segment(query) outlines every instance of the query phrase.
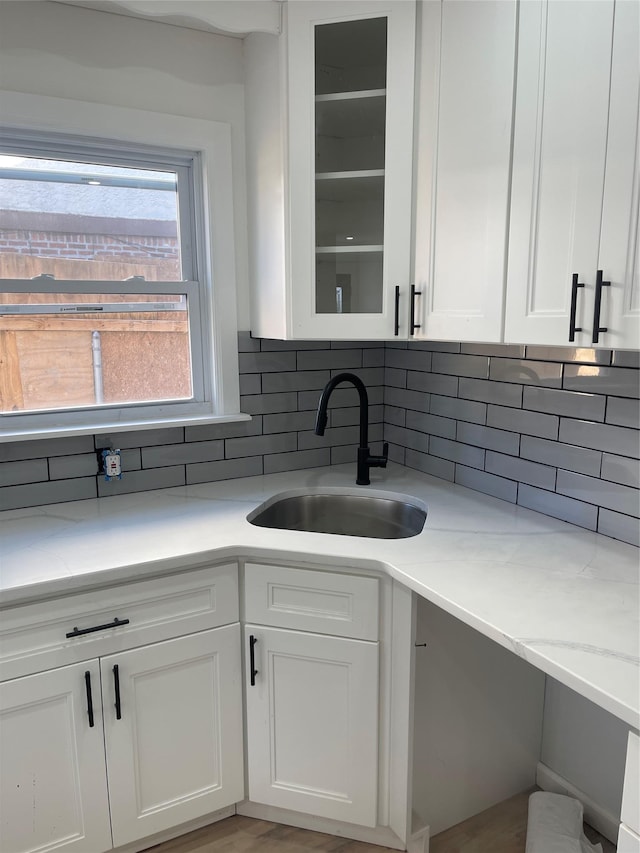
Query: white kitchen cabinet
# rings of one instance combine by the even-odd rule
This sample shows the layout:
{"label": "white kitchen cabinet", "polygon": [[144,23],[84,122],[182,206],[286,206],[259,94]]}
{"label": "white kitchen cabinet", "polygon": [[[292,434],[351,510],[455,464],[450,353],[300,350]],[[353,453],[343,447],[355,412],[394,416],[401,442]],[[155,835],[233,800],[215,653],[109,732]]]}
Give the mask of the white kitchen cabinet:
{"label": "white kitchen cabinet", "polygon": [[248,778],[250,800],[258,803],[368,827],[377,825],[379,676],[379,581],[374,578],[324,571],[305,570],[293,567],[246,563],[245,572],[245,646]]}
{"label": "white kitchen cabinet", "polygon": [[249,625],[245,629],[245,646],[249,663],[247,674],[247,738],[250,799],[255,802],[371,827],[377,823],[378,687],[378,644],[370,642]]}
{"label": "white kitchen cabinet", "polygon": [[240,628],[235,624],[106,657],[100,661],[105,709],[104,718],[108,776],[114,846],[119,846],[187,822],[242,799],[244,786],[242,762],[243,746],[241,695]]}
{"label": "white kitchen cabinet", "polygon": [[278,338],[368,339],[408,337],[412,173],[415,15],[415,0],[361,0],[306,2],[295,0],[284,5],[284,34],[280,39],[264,34],[250,34],[245,46],[252,331],[256,336]]}
{"label": "white kitchen cabinet", "polygon": [[618,842],[617,853],[640,853],[640,738],[635,732],[630,731],[628,737],[625,771]]}
{"label": "white kitchen cabinet", "polygon": [[0,795],[2,815],[0,822],[0,849],[9,853],[45,852],[50,850],[101,853],[112,848],[100,699],[100,675],[98,661],[93,660],[8,681],[0,685],[0,752],[2,767],[0,778]]}
{"label": "white kitchen cabinet", "polygon": [[594,2],[530,0],[520,6],[513,163],[513,178],[508,261],[505,341],[584,346],[639,347],[640,313],[638,270],[638,208],[639,186],[638,153],[639,76],[638,4],[627,0],[598,0]]}
{"label": "white kitchen cabinet", "polygon": [[9,853],[56,850],[98,853],[167,831],[233,805],[244,795],[241,662],[237,568],[235,564],[199,569],[5,610],[0,621],[0,776],[2,811],[0,849]]}
{"label": "white kitchen cabinet", "polygon": [[416,203],[414,229],[414,280],[416,289],[415,338],[473,341],[501,341],[507,236],[516,37],[516,3],[499,0],[427,0],[419,5],[417,94],[418,130],[415,164]]}

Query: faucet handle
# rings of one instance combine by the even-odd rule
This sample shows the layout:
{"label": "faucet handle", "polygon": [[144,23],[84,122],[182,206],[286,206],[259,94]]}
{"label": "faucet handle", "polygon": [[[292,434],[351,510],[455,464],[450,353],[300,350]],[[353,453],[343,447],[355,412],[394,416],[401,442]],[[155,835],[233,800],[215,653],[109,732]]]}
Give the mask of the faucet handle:
{"label": "faucet handle", "polygon": [[389,445],[387,441],[383,443],[383,448],[382,455],[385,460],[388,460],[389,449]]}

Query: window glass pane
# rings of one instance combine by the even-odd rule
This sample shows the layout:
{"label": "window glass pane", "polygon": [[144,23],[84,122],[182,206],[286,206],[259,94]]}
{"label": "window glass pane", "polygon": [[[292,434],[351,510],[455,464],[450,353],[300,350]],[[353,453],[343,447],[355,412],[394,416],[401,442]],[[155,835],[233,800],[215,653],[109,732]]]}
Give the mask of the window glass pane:
{"label": "window glass pane", "polygon": [[183,400],[192,398],[192,382],[187,297],[183,294],[141,294],[1,293],[0,298],[0,358],[5,372],[0,397],[2,413],[42,410],[59,410],[91,406]]}
{"label": "window glass pane", "polygon": [[60,280],[122,280],[137,275],[151,281],[177,281],[183,279],[180,254],[177,178],[176,172],[144,169],[10,155],[0,152],[0,278],[29,279],[40,274],[49,274]]}

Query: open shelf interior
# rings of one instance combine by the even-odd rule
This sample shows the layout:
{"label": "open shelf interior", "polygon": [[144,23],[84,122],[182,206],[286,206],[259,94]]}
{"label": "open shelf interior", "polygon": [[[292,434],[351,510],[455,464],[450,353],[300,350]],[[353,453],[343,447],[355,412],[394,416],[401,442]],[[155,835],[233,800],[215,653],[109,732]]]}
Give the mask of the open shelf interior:
{"label": "open shelf interior", "polygon": [[385,89],[386,83],[387,18],[381,17],[318,25],[315,32],[316,90],[318,95],[340,92],[377,89]]}
{"label": "open shelf interior", "polygon": [[362,251],[360,252],[320,253],[316,254],[316,312],[320,314],[359,313],[382,313],[382,283],[383,251]]}
{"label": "open shelf interior", "polygon": [[360,313],[379,314],[383,309],[383,263],[384,227],[387,17],[383,16],[319,25],[315,27],[315,208],[316,288],[315,309],[318,314]]}

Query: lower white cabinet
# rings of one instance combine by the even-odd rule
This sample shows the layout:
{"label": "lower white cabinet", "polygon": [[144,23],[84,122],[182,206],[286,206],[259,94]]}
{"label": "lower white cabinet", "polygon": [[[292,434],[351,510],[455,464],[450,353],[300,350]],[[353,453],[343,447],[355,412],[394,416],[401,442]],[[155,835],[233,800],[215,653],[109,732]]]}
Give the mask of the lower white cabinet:
{"label": "lower white cabinet", "polygon": [[148,845],[141,841],[235,804],[244,797],[241,650],[236,563],[208,567],[4,610],[0,619],[0,846],[2,853],[45,853],[52,850],[97,853],[133,844],[136,850]]}
{"label": "lower white cabinet", "polygon": [[243,742],[241,696],[240,628],[235,624],[102,658],[100,662],[104,708],[105,739],[114,847],[163,831],[234,803],[243,797]]}
{"label": "lower white cabinet", "polygon": [[243,787],[240,634],[238,623],[0,684],[0,750],[2,769],[0,850],[4,853],[57,850],[100,853],[203,816],[243,799]]}
{"label": "lower white cabinet", "polygon": [[247,669],[246,695],[249,798],[255,802],[370,827],[377,823],[378,751],[378,643],[250,625],[245,630]]}
{"label": "lower white cabinet", "polygon": [[[93,660],[9,681],[0,685],[0,759],[2,764],[0,778],[0,849],[5,853],[60,851],[102,853],[112,848],[100,698],[100,674],[98,660]],[[94,711],[90,717],[91,706],[90,693]]]}

